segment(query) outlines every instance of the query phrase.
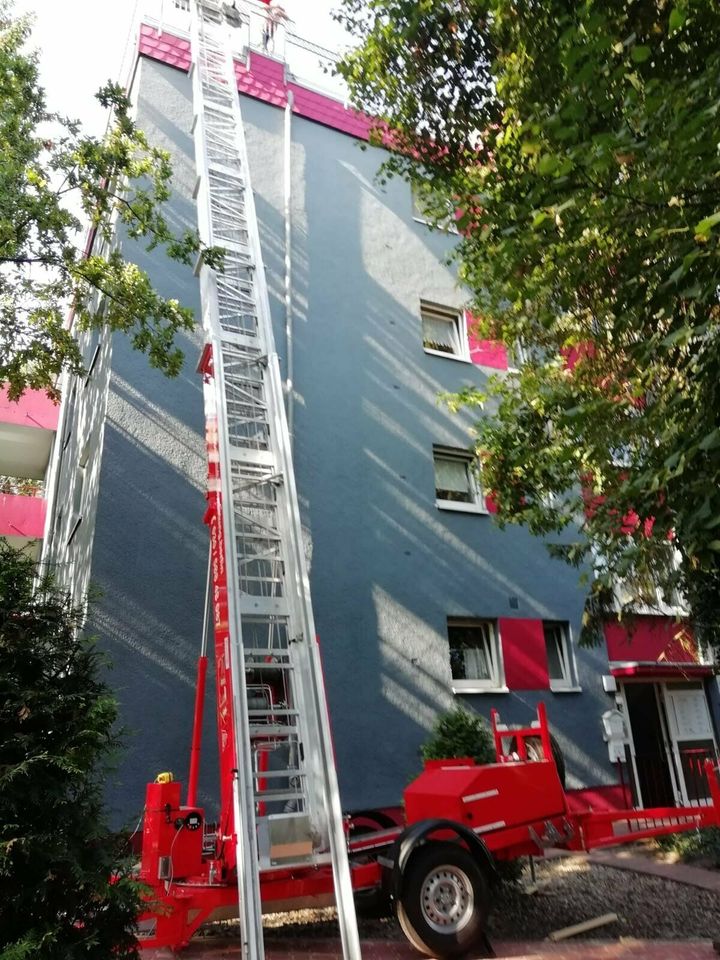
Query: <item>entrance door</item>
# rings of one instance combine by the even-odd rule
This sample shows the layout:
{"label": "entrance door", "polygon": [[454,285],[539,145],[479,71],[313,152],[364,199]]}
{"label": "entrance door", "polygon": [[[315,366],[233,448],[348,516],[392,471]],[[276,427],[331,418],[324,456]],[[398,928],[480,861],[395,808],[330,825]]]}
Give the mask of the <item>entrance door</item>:
{"label": "entrance door", "polygon": [[637,796],[636,801],[638,805],[646,807],[675,805],[674,773],[671,769],[668,744],[655,683],[624,683],[622,692],[624,697],[631,733]]}
{"label": "entrance door", "polygon": [[691,682],[666,683],[662,685],[669,732],[683,803],[688,804],[705,804],[709,802],[709,789],[704,770],[704,760],[716,758],[716,745],[705,691],[702,683]]}

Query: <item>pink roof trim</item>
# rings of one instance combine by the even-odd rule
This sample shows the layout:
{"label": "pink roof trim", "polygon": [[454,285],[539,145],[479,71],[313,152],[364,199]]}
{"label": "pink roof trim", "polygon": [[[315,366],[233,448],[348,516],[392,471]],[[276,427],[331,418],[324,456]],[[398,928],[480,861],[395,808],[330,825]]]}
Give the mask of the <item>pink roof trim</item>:
{"label": "pink roof trim", "polygon": [[[341,102],[288,80],[282,63],[254,51],[249,51],[248,63],[234,62],[239,92],[277,107],[286,107],[288,91],[293,91],[293,113],[363,140],[368,140],[371,126],[371,119],[360,112],[344,106]],[[138,47],[140,54],[184,70],[189,70],[191,61],[189,41],[166,32],[161,33],[147,24],[141,24]]]}

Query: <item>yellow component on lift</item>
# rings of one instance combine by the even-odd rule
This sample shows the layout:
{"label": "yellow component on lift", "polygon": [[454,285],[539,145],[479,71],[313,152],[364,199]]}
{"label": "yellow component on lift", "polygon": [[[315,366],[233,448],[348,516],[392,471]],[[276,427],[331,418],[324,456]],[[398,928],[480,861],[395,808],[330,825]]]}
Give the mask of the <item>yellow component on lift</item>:
{"label": "yellow component on lift", "polygon": [[155,783],[161,783],[161,784],[173,782],[174,781],[174,777],[173,773],[168,771],[169,772],[162,772],[157,775],[155,779]]}

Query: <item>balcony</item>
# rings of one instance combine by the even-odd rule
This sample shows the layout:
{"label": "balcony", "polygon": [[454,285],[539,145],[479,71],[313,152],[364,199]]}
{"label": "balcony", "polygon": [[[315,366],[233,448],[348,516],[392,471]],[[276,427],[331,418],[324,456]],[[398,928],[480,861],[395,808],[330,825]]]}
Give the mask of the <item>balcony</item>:
{"label": "balcony", "polygon": [[58,420],[59,406],[53,403],[44,392],[29,390],[17,401],[9,401],[6,388],[0,388],[0,475],[41,480],[45,477]]}
{"label": "balcony", "polygon": [[33,558],[37,558],[44,530],[46,507],[44,484],[25,481],[16,481],[12,478],[2,477],[0,485],[0,537],[4,538],[13,547],[26,550]]}

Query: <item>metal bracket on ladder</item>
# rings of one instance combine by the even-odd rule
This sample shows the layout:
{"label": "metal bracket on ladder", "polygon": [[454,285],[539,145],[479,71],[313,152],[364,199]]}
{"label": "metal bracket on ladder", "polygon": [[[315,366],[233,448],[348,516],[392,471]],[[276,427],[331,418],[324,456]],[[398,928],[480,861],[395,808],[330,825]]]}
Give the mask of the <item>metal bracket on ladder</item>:
{"label": "metal bracket on ladder", "polygon": [[315,634],[278,360],[275,350],[228,25],[222,3],[212,0],[192,2],[192,40],[193,130],[198,178],[196,193],[201,240],[226,249],[224,271],[217,273],[204,265],[200,269],[202,316],[209,360],[203,367],[209,458],[209,511],[214,517],[214,590],[220,596],[227,581],[227,620],[219,625],[216,611],[216,651],[229,679],[217,699],[221,738],[221,801],[231,826],[223,832],[234,837],[244,958],[263,958],[260,872],[332,863],[343,952],[347,960],[360,960],[360,951],[351,881],[318,648],[314,642],[296,642],[295,637],[314,638]]}

